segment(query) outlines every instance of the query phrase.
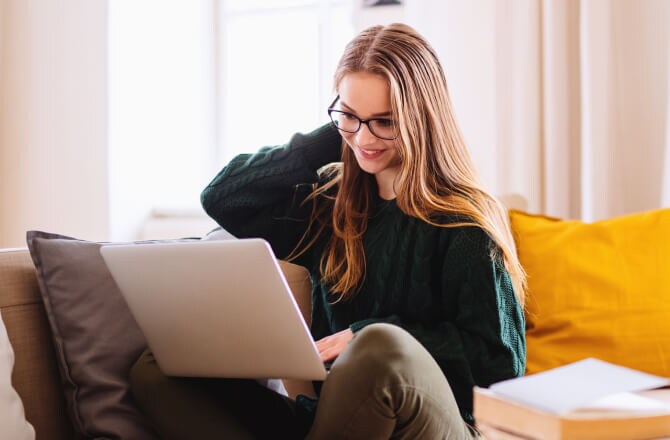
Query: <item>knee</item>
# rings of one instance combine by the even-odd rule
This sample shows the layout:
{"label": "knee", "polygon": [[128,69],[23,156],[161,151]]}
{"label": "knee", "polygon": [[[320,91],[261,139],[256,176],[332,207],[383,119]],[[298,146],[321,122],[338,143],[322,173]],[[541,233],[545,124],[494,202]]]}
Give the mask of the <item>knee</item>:
{"label": "knee", "polygon": [[381,323],[379,324],[372,324],[357,332],[353,341],[358,345],[363,346],[367,352],[375,354],[385,355],[389,354],[400,355],[405,351],[404,349],[414,341],[414,338],[406,331],[400,327],[395,325]]}
{"label": "knee", "polygon": [[[414,337],[398,326],[387,324],[372,324],[359,331],[354,338],[347,350],[346,363],[358,371],[364,371],[377,377],[399,375],[405,376],[406,373],[415,369],[415,364],[420,361],[422,357],[417,355],[417,351],[425,351]],[[337,363],[333,367],[337,367]]]}

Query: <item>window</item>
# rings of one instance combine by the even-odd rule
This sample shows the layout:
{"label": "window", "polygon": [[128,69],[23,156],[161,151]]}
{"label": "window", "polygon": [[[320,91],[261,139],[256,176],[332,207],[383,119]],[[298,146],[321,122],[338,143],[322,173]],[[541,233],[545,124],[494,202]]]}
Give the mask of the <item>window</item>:
{"label": "window", "polygon": [[328,121],[326,108],[332,98],[332,77],[338,60],[346,44],[354,35],[350,1],[342,0],[228,0],[223,2],[220,24],[221,35],[220,56],[219,120],[217,138],[220,148],[219,165],[225,163],[238,153],[255,151],[258,147],[287,141],[292,133],[312,129]]}
{"label": "window", "polygon": [[109,2],[109,148],[110,234],[112,240],[135,239],[152,210],[199,209],[199,193],[218,170],[237,153],[255,151],[259,146],[286,142],[293,132],[309,130],[327,121],[326,108],[332,96],[332,74],[345,45],[353,36],[351,0],[135,0]]}

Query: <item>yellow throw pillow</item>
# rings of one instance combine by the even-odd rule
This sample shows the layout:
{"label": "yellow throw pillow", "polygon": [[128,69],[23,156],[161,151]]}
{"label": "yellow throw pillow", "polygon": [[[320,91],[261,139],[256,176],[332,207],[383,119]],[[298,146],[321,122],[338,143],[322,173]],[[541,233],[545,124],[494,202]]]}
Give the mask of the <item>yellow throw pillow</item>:
{"label": "yellow throw pillow", "polygon": [[658,375],[670,376],[670,208],[590,223],[563,220],[510,210],[510,218],[520,260],[528,275],[528,294],[526,302],[527,334],[527,374],[536,373],[588,357],[593,357]]}

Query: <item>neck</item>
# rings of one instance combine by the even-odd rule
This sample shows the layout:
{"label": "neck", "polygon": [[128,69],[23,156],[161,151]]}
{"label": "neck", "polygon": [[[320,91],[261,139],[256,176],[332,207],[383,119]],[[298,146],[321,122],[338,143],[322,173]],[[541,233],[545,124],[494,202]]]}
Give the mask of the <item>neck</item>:
{"label": "neck", "polygon": [[399,171],[399,168],[391,168],[389,169],[385,169],[375,175],[379,191],[379,195],[382,199],[389,200],[395,199],[397,195],[394,187],[395,179]]}

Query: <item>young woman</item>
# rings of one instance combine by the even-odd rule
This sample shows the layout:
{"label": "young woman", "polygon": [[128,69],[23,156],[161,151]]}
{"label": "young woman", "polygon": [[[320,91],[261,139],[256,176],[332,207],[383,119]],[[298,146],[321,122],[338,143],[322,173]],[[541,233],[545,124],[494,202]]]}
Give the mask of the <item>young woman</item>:
{"label": "young woman", "polygon": [[517,259],[504,210],[478,182],[450,103],[444,74],[433,48],[406,24],[370,27],[349,43],[334,74],[337,97],[328,111],[333,122],[306,135],[297,134],[286,144],[235,157],[202,192],[203,207],[224,228],[238,237],[262,237],[269,241],[277,257],[308,267],[313,281],[312,332],[324,362],[334,361],[317,399],[299,396],[296,402],[250,380],[166,379],[147,352],[132,370],[132,387],[139,403],[165,438],[340,438],[465,439],[477,436],[472,426],[472,389],[525,373],[523,298],[524,274]]}

